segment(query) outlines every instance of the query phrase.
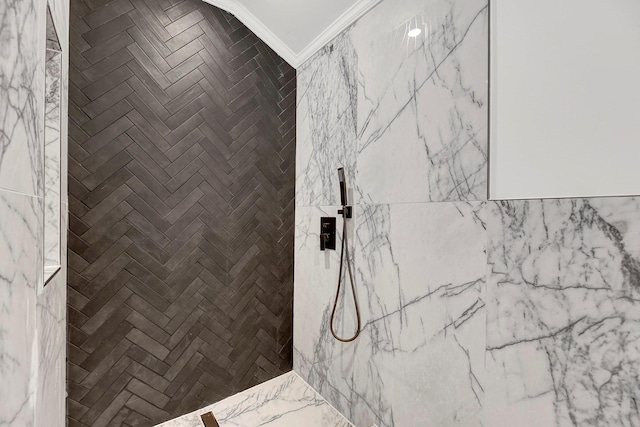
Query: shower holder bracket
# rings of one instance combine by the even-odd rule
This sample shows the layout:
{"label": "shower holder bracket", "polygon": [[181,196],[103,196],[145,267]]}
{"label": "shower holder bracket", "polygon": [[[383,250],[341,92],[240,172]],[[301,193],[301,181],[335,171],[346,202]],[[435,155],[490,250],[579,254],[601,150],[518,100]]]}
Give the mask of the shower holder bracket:
{"label": "shower holder bracket", "polygon": [[341,210],[340,208],[338,211],[338,214],[343,216],[343,217],[347,219],[351,219],[352,217],[352,213],[353,211],[352,206],[343,206]]}

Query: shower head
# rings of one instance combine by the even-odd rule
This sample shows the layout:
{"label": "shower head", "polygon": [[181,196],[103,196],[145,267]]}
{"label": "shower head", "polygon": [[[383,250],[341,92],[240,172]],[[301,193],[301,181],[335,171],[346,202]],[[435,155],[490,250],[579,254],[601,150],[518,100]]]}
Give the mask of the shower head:
{"label": "shower head", "polygon": [[340,187],[341,202],[342,206],[346,206],[348,204],[347,202],[346,181],[345,177],[344,168],[339,168],[338,171]]}

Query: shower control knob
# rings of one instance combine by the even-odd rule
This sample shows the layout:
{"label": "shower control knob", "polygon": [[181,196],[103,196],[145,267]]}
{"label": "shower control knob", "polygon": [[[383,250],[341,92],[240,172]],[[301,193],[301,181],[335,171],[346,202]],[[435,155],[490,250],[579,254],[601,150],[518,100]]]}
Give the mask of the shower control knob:
{"label": "shower control knob", "polygon": [[326,246],[330,239],[331,235],[332,234],[326,233],[321,233],[320,237],[321,239],[321,250],[325,250],[326,248]]}

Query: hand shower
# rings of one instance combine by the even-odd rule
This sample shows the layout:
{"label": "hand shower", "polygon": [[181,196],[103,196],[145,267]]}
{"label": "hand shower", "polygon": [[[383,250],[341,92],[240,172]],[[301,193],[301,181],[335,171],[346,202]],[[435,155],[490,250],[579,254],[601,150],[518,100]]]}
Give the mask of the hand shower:
{"label": "hand shower", "polygon": [[341,204],[343,207],[348,205],[347,199],[346,188],[346,181],[345,177],[344,168],[339,168],[338,171],[340,188]]}
{"label": "hand shower", "polygon": [[338,171],[340,188],[340,192],[342,209],[337,212],[340,214],[346,219],[352,218],[352,207],[348,205],[347,198],[346,180],[345,177],[344,168],[339,168]]}
{"label": "hand shower", "polygon": [[[359,306],[356,293],[349,253],[347,231],[347,219],[352,218],[352,207],[347,204],[347,195],[345,174],[343,168],[339,168],[338,171],[340,187],[342,209],[337,212],[343,216],[343,226],[341,250],[339,272],[337,289],[330,320],[330,329],[331,333],[336,340],[343,342],[349,342],[353,341],[359,336],[361,328],[361,322]],[[334,329],[334,318],[339,298],[342,281],[342,275],[345,252],[346,256],[347,271],[350,281],[352,293],[354,299],[356,319],[357,326],[354,335],[348,338],[342,338],[337,335]]]}

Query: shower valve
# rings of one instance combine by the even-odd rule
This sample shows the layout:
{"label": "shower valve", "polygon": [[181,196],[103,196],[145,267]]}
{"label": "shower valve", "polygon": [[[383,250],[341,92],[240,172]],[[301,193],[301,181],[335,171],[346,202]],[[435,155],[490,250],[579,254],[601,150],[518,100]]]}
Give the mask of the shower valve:
{"label": "shower valve", "polygon": [[320,250],[323,251],[327,249],[335,250],[336,246],[336,217],[321,217],[320,230]]}

